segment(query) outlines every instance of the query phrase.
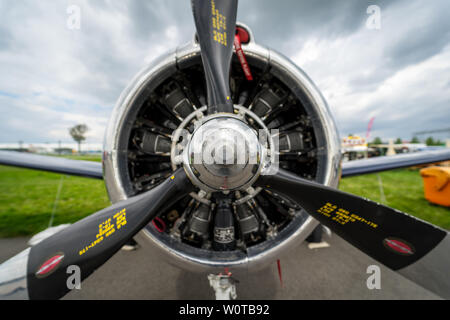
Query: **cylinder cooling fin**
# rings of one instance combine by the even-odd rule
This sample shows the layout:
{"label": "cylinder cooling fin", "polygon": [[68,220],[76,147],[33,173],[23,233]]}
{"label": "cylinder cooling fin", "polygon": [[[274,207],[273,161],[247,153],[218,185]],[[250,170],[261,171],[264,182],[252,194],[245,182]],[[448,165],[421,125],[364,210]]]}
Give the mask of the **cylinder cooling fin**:
{"label": "cylinder cooling fin", "polygon": [[[150,246],[156,247],[173,262],[180,266],[194,270],[225,266],[261,268],[282,252],[305,239],[317,224],[296,204],[270,191],[248,185],[243,191],[215,192],[200,188],[174,205],[163,210],[158,217],[166,228],[156,228],[154,224],[149,224],[139,235],[138,240],[143,247]],[[110,199],[114,202],[153,188],[170,175],[178,164],[173,158],[174,146],[183,141],[173,142],[176,130],[182,127],[192,134],[195,129],[195,121],[205,108],[206,90],[202,63],[198,46],[194,41],[161,58],[141,72],[124,92],[115,108],[105,139],[104,175]],[[236,115],[242,110],[253,116],[244,116],[242,121],[255,130],[260,129],[259,121],[279,142],[278,154],[279,166],[302,177],[333,186],[337,186],[340,157],[335,125],[324,100],[314,85],[305,74],[288,60],[277,53],[254,43],[253,36],[250,31],[250,41],[243,46],[254,81],[248,81],[236,56],[233,57],[230,74],[231,98],[236,107]]]}

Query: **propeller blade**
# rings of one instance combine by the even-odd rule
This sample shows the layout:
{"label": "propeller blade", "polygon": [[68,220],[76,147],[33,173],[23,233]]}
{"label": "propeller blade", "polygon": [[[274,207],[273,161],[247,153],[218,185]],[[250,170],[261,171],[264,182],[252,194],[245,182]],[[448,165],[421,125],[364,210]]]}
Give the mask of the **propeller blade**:
{"label": "propeller blade", "polygon": [[[65,295],[69,290],[66,279],[71,275],[67,273],[68,267],[73,265],[80,268],[81,281],[86,278],[105,262],[139,231],[154,218],[165,207],[181,198],[194,189],[182,168],[176,171],[171,177],[152,189],[146,192],[115,204],[81,220],[32,247],[29,251],[26,273],[26,282],[29,299],[57,299]],[[0,264],[0,280],[5,279],[2,268]],[[2,281],[0,281],[0,297],[2,294]],[[5,268],[6,272],[11,271],[11,266]],[[9,281],[3,281],[5,285]]]}
{"label": "propeller blade", "polygon": [[299,177],[287,171],[280,169],[276,175],[261,175],[257,182],[258,186],[264,187],[284,195],[302,206],[308,213],[345,240],[373,258],[390,268],[397,271],[411,280],[445,298],[450,298],[450,238],[449,233],[433,225],[401,212],[366,199],[337,190]]}
{"label": "propeller blade", "polygon": [[207,96],[208,114],[220,112],[234,112],[229,83],[229,72],[233,49],[236,25],[237,8],[238,4],[237,0],[191,0],[192,8],[197,31],[197,35],[201,50],[201,54],[205,72],[207,91]]}

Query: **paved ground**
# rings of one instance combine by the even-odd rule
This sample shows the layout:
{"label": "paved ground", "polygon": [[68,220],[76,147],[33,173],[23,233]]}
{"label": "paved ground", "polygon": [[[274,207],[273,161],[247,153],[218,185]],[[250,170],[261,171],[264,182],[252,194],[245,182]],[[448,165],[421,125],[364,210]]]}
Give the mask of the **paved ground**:
{"label": "paved ground", "polygon": [[[386,268],[381,267],[381,290],[368,290],[366,284],[367,277],[366,270],[369,265],[376,264],[376,262],[349,245],[334,234],[331,239],[325,239],[332,245],[327,248],[310,250],[304,242],[297,249],[282,257],[281,261],[284,284],[283,289],[280,285],[276,263],[270,268],[254,274],[234,274],[240,282],[237,289],[239,299],[438,299],[438,297]],[[153,261],[151,252],[141,249],[133,252],[120,251],[81,285],[82,289],[71,292],[63,299],[214,299],[214,294],[209,285],[205,274],[189,273],[178,269],[162,261]],[[15,238],[11,239],[0,239],[0,262],[2,262],[25,248],[28,238]]]}

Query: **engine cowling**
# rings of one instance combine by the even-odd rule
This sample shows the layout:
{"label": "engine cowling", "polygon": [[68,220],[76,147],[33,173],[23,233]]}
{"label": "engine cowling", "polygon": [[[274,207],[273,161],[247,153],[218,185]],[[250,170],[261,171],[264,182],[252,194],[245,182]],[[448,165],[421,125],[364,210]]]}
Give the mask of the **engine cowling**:
{"label": "engine cowling", "polygon": [[[228,267],[258,270],[272,262],[283,252],[302,242],[314,229],[318,223],[296,204],[270,191],[249,186],[246,190],[223,194],[199,189],[160,214],[159,218],[142,230],[136,238],[144,249],[149,246],[157,248],[170,262],[182,268],[197,271]],[[182,127],[192,131],[196,116],[205,104],[206,91],[200,49],[194,37],[193,41],[159,58],[140,72],[123,92],[114,109],[106,131],[103,160],[104,179],[111,202],[116,202],[150,189],[169,176],[179,164],[173,158],[175,129]],[[304,72],[288,59],[275,51],[255,43],[251,30],[242,23],[236,24],[248,32],[249,41],[242,46],[254,80],[248,81],[236,56],[233,57],[230,83],[233,101],[237,109],[250,115],[247,120],[249,124],[260,122],[267,130],[278,129],[279,153],[279,166],[303,177],[334,187],[338,184],[340,159],[339,142],[335,124],[325,100],[317,88]],[[217,239],[226,239],[232,235],[217,233],[215,226],[220,215],[222,224],[231,219],[234,241],[231,246],[217,246]]]}

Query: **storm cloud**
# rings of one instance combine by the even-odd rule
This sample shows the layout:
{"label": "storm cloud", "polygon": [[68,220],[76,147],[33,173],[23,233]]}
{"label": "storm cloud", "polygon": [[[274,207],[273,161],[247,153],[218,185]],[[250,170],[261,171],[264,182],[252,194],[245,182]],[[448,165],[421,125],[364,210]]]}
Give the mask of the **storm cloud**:
{"label": "storm cloud", "polygon": [[[341,134],[354,133],[364,135],[369,119],[376,116],[372,136],[409,139],[415,131],[446,128],[450,119],[450,20],[447,15],[450,11],[449,0],[423,1],[389,0],[379,1],[349,0],[345,1],[333,0],[298,1],[240,0],[238,19],[250,26],[257,41],[283,53],[304,69],[323,92],[336,119]],[[87,142],[101,142],[108,118],[119,95],[136,73],[156,57],[193,38],[194,26],[189,0],[166,0],[162,1],[118,0],[25,1],[0,0],[0,142],[40,142],[71,141],[67,128],[78,123],[85,123],[91,128]],[[366,27],[369,5],[378,5],[381,11],[381,28],[375,31]],[[67,28],[67,7],[77,5],[81,11],[81,22],[79,31]]]}

